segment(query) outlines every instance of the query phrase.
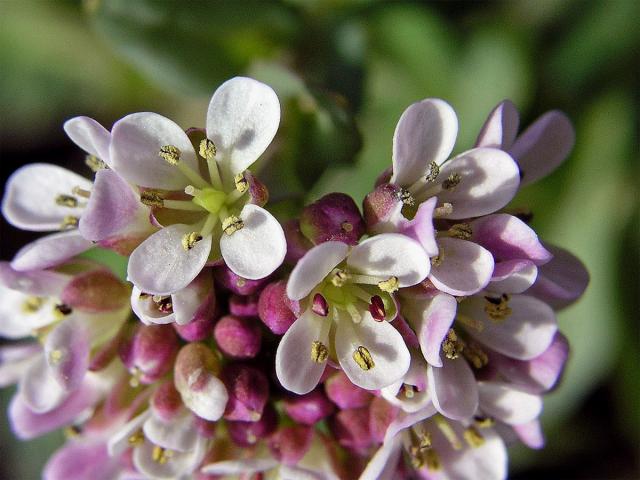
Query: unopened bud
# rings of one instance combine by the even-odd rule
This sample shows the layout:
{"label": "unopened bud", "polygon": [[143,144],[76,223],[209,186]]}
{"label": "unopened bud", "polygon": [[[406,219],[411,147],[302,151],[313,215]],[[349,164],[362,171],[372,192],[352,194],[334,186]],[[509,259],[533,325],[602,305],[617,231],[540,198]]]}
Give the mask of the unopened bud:
{"label": "unopened bud", "polygon": [[226,424],[229,435],[236,444],[242,447],[250,447],[256,444],[260,439],[268,437],[277,427],[278,418],[274,409],[271,405],[267,404],[260,419],[256,422],[227,421]]}
{"label": "unopened bud", "polygon": [[285,399],[284,404],[285,413],[295,421],[302,424],[313,425],[332,414],[335,409],[334,404],[330,402],[324,393],[321,390],[317,389],[307,394],[300,396],[295,396]]}
{"label": "unopened bud", "polygon": [[241,364],[231,364],[226,366],[222,374],[222,379],[228,391],[229,398],[224,415],[225,419],[229,420],[254,422],[260,419],[269,395],[269,387],[268,380],[265,374],[256,368]]}
{"label": "unopened bud", "polygon": [[312,427],[304,425],[296,425],[294,426],[288,426],[279,428],[271,437],[269,441],[269,446],[274,457],[286,465],[295,465],[302,459],[309,449],[313,440],[314,430]]}
{"label": "unopened bud", "polygon": [[365,226],[364,221],[356,204],[350,196],[342,193],[332,193],[305,207],[300,217],[300,227],[303,234],[314,244],[318,244],[328,241],[340,241],[352,245],[356,245],[359,239],[365,232]]}
{"label": "unopened bud", "polygon": [[296,319],[295,311],[299,313],[299,306],[298,302],[290,300],[286,294],[286,281],[282,280],[267,285],[261,293],[259,298],[258,309],[259,317],[273,333],[280,335],[284,334]]}
{"label": "unopened bud", "polygon": [[256,320],[228,315],[221,318],[214,327],[214,337],[220,350],[230,357],[241,359],[252,358],[256,356],[260,350],[261,342],[261,330]]}
{"label": "unopened bud", "polygon": [[258,301],[259,297],[256,293],[252,295],[245,296],[237,295],[230,295],[228,306],[231,314],[240,317],[258,317]]}
{"label": "unopened bud", "polygon": [[170,325],[140,325],[129,342],[121,345],[120,354],[122,360],[125,365],[135,376],[135,380],[145,384],[153,383],[169,371],[173,363],[173,359],[179,348],[178,339],[174,330]]}
{"label": "unopened bud", "polygon": [[361,388],[354,385],[342,371],[339,371],[325,381],[325,390],[329,399],[341,409],[350,409],[362,407],[368,404],[373,397],[371,393]]}

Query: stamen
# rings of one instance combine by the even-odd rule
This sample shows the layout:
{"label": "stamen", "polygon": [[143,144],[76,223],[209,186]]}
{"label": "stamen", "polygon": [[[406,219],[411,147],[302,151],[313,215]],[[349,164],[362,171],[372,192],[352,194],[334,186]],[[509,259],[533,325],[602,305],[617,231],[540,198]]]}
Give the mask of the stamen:
{"label": "stamen", "polygon": [[211,234],[213,230],[218,221],[218,216],[211,214],[210,214],[205,221],[205,222],[200,232],[203,237],[206,236],[211,235]]}
{"label": "stamen", "polygon": [[65,304],[58,304],[54,306],[54,316],[58,319],[64,318],[66,316],[70,315],[72,312],[72,308],[69,306]]}
{"label": "stamen", "polygon": [[159,446],[155,446],[152,453],[152,459],[156,462],[162,465],[167,463],[174,453],[170,450],[165,449]]}
{"label": "stamen", "polygon": [[470,343],[465,346],[463,353],[464,357],[472,364],[475,369],[480,369],[487,365],[489,361],[487,354],[475,343]]}
{"label": "stamen", "polygon": [[185,251],[191,250],[195,245],[198,242],[204,237],[197,232],[186,233],[182,238],[182,245]]}
{"label": "stamen", "polygon": [[157,306],[158,310],[163,313],[169,314],[173,313],[173,308],[172,299],[171,295],[165,296],[154,295],[152,298],[154,302]]}
{"label": "stamen", "polygon": [[462,177],[457,173],[451,173],[447,178],[442,184],[442,187],[446,190],[453,191],[460,183],[462,179]]}
{"label": "stamen", "polygon": [[445,258],[445,251],[443,247],[439,245],[438,248],[438,255],[430,259],[432,267],[439,267],[443,262]]}
{"label": "stamen", "polygon": [[456,238],[464,240],[467,240],[472,237],[473,231],[469,223],[461,223],[460,224],[456,224],[451,227],[447,232],[450,237]]}
{"label": "stamen", "polygon": [[41,297],[33,296],[28,296],[21,305],[21,309],[23,313],[30,314],[35,313],[41,308],[45,301],[45,299]]}
{"label": "stamen", "polygon": [[56,350],[52,350],[49,354],[49,359],[51,364],[53,365],[57,365],[62,359],[64,355],[62,350],[58,349],[54,349]]}
{"label": "stamen", "polygon": [[388,293],[392,293],[396,292],[399,288],[399,281],[397,277],[393,276],[388,279],[378,283],[378,287],[383,291]]}
{"label": "stamen", "polygon": [[133,367],[130,372],[131,372],[131,377],[129,380],[129,385],[134,388],[136,388],[140,386],[140,378],[141,380],[143,374],[141,370],[137,367]]}
{"label": "stamen", "polygon": [[140,201],[145,205],[152,207],[156,207],[160,208],[164,207],[164,201],[158,192],[150,190],[148,191],[141,192],[140,197]]}
{"label": "stamen", "polygon": [[90,196],[91,192],[78,186],[77,186],[72,189],[72,193],[77,196],[85,198],[90,198]]}
{"label": "stamen", "polygon": [[208,186],[208,183],[195,171],[187,165],[180,161],[181,151],[176,146],[170,145],[166,145],[160,148],[159,155],[161,157],[168,163],[176,167],[192,182],[199,187],[204,188]]}
{"label": "stamen", "polygon": [[214,159],[217,153],[217,149],[215,145],[210,139],[205,139],[200,142],[199,147],[199,152],[200,156],[207,160]]}
{"label": "stamen", "polygon": [[465,440],[471,447],[476,448],[482,446],[485,442],[485,440],[481,433],[473,426],[470,426],[464,431],[463,435]]}
{"label": "stamen", "polygon": [[210,139],[205,139],[200,142],[199,149],[200,155],[206,160],[210,178],[213,186],[220,191],[224,188],[218,167],[218,164],[215,158],[217,151],[215,144]]}
{"label": "stamen", "polygon": [[443,203],[443,205],[434,209],[433,217],[436,218],[440,218],[448,216],[452,214],[453,212],[453,206],[452,204],[447,202],[448,203]]}
{"label": "stamen", "polygon": [[65,229],[69,229],[77,227],[79,223],[79,217],[70,215],[64,217],[61,223],[60,228],[64,230]]}
{"label": "stamen", "polygon": [[476,425],[481,428],[487,428],[492,426],[495,424],[495,420],[491,417],[487,416],[477,415],[473,417],[473,418]]}
{"label": "stamen", "polygon": [[203,209],[201,206],[196,204],[191,201],[183,200],[163,200],[163,206],[168,209],[188,211],[202,211]]}
{"label": "stamen", "polygon": [[340,269],[334,269],[334,271],[332,272],[330,280],[333,285],[337,287],[343,287],[351,277],[349,273],[344,270]]}
{"label": "stamen", "polygon": [[457,335],[453,329],[449,329],[447,335],[442,343],[442,349],[445,357],[452,360],[457,359],[464,348],[464,344],[458,339]]}
{"label": "stamen", "polygon": [[144,442],[144,438],[145,438],[142,430],[140,429],[131,435],[128,439],[128,441],[129,445],[134,446],[140,445]]}
{"label": "stamen", "polygon": [[107,169],[108,167],[104,161],[93,155],[89,155],[85,157],[85,164],[94,172],[96,172],[103,169]]}
{"label": "stamen", "polygon": [[362,316],[358,310],[353,304],[349,303],[345,306],[345,307],[347,311],[350,315],[354,323],[359,324],[362,320]]}
{"label": "stamen", "polygon": [[464,325],[477,331],[480,332],[484,330],[484,324],[480,321],[463,314],[459,313],[456,316],[456,321],[458,321]]}
{"label": "stamen", "polygon": [[348,233],[352,232],[354,227],[353,226],[350,222],[346,222],[346,221],[341,224],[341,228],[344,232]]}
{"label": "stamen", "polygon": [[353,358],[354,360],[362,370],[366,371],[370,370],[375,367],[375,363],[370,353],[367,348],[363,346],[359,346],[353,353]]}
{"label": "stamen", "polygon": [[57,205],[61,206],[65,206],[71,208],[76,208],[78,205],[78,200],[74,196],[63,194],[61,194],[56,197],[55,202]]}
{"label": "stamen", "polygon": [[462,444],[456,434],[454,430],[448,422],[443,417],[439,416],[435,418],[435,420],[437,425],[440,430],[447,439],[451,445],[455,450],[459,450],[462,448]]}
{"label": "stamen", "polygon": [[435,161],[432,161],[429,166],[430,168],[429,173],[425,176],[425,181],[431,183],[435,182],[440,172],[440,169],[438,165]]}
{"label": "stamen", "polygon": [[416,390],[414,386],[406,384],[402,384],[401,391],[407,399],[412,399],[415,395]]}
{"label": "stamen", "polygon": [[249,189],[249,185],[243,173],[238,173],[234,178],[234,182],[236,189],[239,193],[244,193]]}
{"label": "stamen", "polygon": [[316,314],[320,316],[325,317],[328,315],[329,307],[327,302],[324,296],[317,292],[314,296],[312,306],[312,311]]}
{"label": "stamen", "polygon": [[379,322],[384,321],[386,314],[385,310],[384,303],[381,297],[375,294],[370,300],[369,307],[369,311],[374,319]]}
{"label": "stamen", "polygon": [[442,466],[440,459],[436,452],[432,449],[429,449],[424,452],[424,460],[426,465],[429,470],[433,471],[437,471],[441,470]]}
{"label": "stamen", "polygon": [[328,357],[329,352],[327,347],[320,341],[312,341],[311,348],[311,360],[317,363],[322,363],[326,361]]}
{"label": "stamen", "polygon": [[167,162],[172,165],[178,165],[181,156],[181,152],[176,146],[170,145],[165,145],[160,148],[159,155],[161,157]]}
{"label": "stamen", "polygon": [[222,225],[222,229],[226,235],[231,235],[240,230],[244,227],[243,221],[235,215],[231,215],[223,220]]}
{"label": "stamen", "polygon": [[401,189],[398,193],[398,199],[402,201],[403,204],[410,206],[414,206],[415,204],[415,200],[411,193],[407,190],[405,189]]}
{"label": "stamen", "polygon": [[504,321],[507,317],[511,315],[512,309],[508,305],[509,297],[506,293],[499,297],[493,297],[485,296],[486,303],[484,309],[484,310],[492,321],[499,322]]}

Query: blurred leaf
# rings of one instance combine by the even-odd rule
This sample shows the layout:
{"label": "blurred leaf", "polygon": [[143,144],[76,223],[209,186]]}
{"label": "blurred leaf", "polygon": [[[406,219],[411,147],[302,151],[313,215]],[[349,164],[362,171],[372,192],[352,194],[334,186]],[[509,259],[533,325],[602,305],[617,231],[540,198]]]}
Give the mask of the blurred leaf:
{"label": "blurred leaf", "polygon": [[212,86],[242,72],[253,59],[274,57],[283,48],[292,42],[297,30],[296,18],[292,11],[279,3],[256,0],[220,0],[213,2],[193,2],[138,0],[113,0],[109,1],[96,1],[92,14],[94,25],[116,49],[157,84],[173,90],[188,93],[210,93]]}

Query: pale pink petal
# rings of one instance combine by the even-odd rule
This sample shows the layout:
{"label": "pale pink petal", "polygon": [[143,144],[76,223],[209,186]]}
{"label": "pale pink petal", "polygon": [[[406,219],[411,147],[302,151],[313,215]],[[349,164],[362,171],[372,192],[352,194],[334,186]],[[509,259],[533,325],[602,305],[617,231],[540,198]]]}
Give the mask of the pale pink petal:
{"label": "pale pink petal", "polygon": [[491,283],[487,286],[487,290],[499,293],[521,293],[529,289],[535,283],[538,273],[538,267],[532,262],[528,260],[509,260],[496,263],[491,280]]}
{"label": "pale pink petal", "polygon": [[41,270],[57,266],[69,259],[89,249],[93,246],[92,242],[82,237],[77,230],[71,230],[52,234],[42,237],[37,240],[26,245],[19,250],[11,262],[11,267],[18,271]]}
{"label": "pale pink petal", "polygon": [[505,100],[497,105],[489,115],[479,134],[475,144],[476,147],[484,147],[497,148],[503,150],[509,150],[516,138],[519,125],[519,116],[516,106],[509,100]]}
{"label": "pale pink petal", "polygon": [[79,116],[71,119],[65,122],[63,128],[72,141],[86,152],[97,157],[102,160],[108,165],[110,165],[109,154],[109,147],[111,139],[111,134],[103,126],[93,119],[85,116]]}
{"label": "pale pink petal", "polygon": [[113,458],[109,456],[105,442],[93,439],[87,441],[83,440],[69,441],[48,460],[44,468],[43,475],[43,480],[85,480],[89,478],[93,480],[113,480],[120,468],[119,459]]}
{"label": "pale pink petal", "polygon": [[152,443],[147,441],[133,449],[133,463],[137,470],[141,473],[152,479],[172,479],[189,478],[194,471],[203,459],[207,451],[208,443],[205,438],[199,438],[194,449],[187,452],[173,452],[168,462],[159,462],[154,459],[154,451],[156,446]]}
{"label": "pale pink petal", "polygon": [[276,354],[276,372],[278,379],[284,388],[298,394],[306,394],[315,388],[326,367],[326,362],[316,362],[311,358],[312,343],[318,341],[328,348],[328,328],[323,328],[323,322],[330,322],[329,318],[323,318],[316,315],[308,308],[290,327],[280,341]]}
{"label": "pale pink petal", "polygon": [[246,169],[260,157],[275,136],[280,120],[280,104],[277,96],[271,87],[252,79],[243,77],[235,77],[225,82],[215,91],[208,108],[206,124],[207,136],[216,145],[217,151],[216,158],[223,166],[223,170],[233,175]]}
{"label": "pale pink petal", "polygon": [[134,313],[145,325],[156,324],[164,324],[173,323],[175,320],[175,313],[164,313],[159,310],[157,304],[153,300],[153,296],[148,294],[143,294],[138,287],[134,285],[132,290],[131,299],[131,306]]}
{"label": "pale pink petal", "polygon": [[365,469],[360,476],[358,480],[391,480],[395,478],[398,462],[402,453],[402,438],[398,436],[394,438],[390,441],[383,444],[370,459]]}
{"label": "pale pink petal", "polygon": [[537,419],[530,422],[513,426],[513,429],[521,441],[528,447],[534,449],[540,449],[544,447],[545,441],[540,422]]}
{"label": "pale pink petal", "polygon": [[185,325],[191,322],[201,306],[204,302],[208,301],[210,295],[213,291],[213,284],[211,274],[206,270],[184,288],[176,292],[172,296],[173,311],[175,315],[175,320],[178,325]]}
{"label": "pale pink petal", "polygon": [[248,204],[243,207],[240,217],[245,226],[231,235],[223,234],[220,240],[220,248],[222,256],[230,270],[242,277],[252,280],[260,279],[268,276],[280,266],[286,254],[286,241],[282,227],[276,219],[266,210],[256,205]]}
{"label": "pale pink petal", "polygon": [[33,231],[55,231],[60,229],[65,216],[80,216],[81,208],[58,205],[56,199],[60,194],[71,195],[74,187],[90,190],[92,185],[90,181],[64,168],[50,164],[35,163],[21,167],[12,174],[7,181],[5,192],[2,202],[2,213],[9,223],[18,228]]}
{"label": "pale pink petal", "polygon": [[512,425],[527,423],[537,418],[540,414],[542,410],[542,398],[538,395],[532,394],[518,388],[510,384],[499,382],[478,382],[478,388],[481,408],[484,413],[505,423]]}
{"label": "pale pink petal", "polygon": [[291,273],[287,285],[287,296],[293,300],[299,300],[307,296],[331,271],[335,267],[346,258],[349,248],[347,244],[336,241],[329,241],[318,245],[309,250],[298,262]]}
{"label": "pale pink petal", "polygon": [[107,442],[107,447],[109,455],[113,457],[118,457],[130,447],[129,438],[141,429],[145,421],[151,416],[151,410],[145,410],[145,411],[127,422],[126,424],[116,430],[109,438]]}
{"label": "pale pink petal", "polygon": [[435,231],[433,225],[433,211],[437,203],[437,197],[433,197],[428,200],[420,204],[414,218],[410,221],[402,218],[398,226],[398,232],[410,237],[420,243],[429,257],[436,256],[438,252],[438,249],[435,238]]}
{"label": "pale pink petal", "polygon": [[391,442],[393,438],[404,430],[438,413],[434,405],[431,403],[421,410],[416,412],[406,413],[408,412],[400,412],[396,418],[390,423],[385,434],[384,441],[385,444]]}
{"label": "pale pink petal", "polygon": [[196,155],[190,140],[184,131],[176,124],[170,120],[158,114],[147,112],[130,114],[115,123],[112,130],[112,141],[110,147],[110,157],[113,169],[126,180],[139,186],[172,190],[181,190],[192,182],[175,166],[170,164],[159,155],[161,148],[169,145],[177,147],[181,152],[179,161],[184,163],[188,167],[197,172],[198,166]]}
{"label": "pale pink petal", "polygon": [[478,406],[478,390],[474,374],[464,358],[460,357],[454,360],[444,359],[442,368],[428,366],[428,381],[433,403],[436,408],[442,415],[455,420],[465,419],[474,415]]}
{"label": "pale pink petal", "polygon": [[18,393],[25,404],[32,411],[39,414],[49,412],[53,410],[63,403],[68,398],[68,392],[60,385],[50,369],[43,354],[33,360],[26,370],[24,375],[20,380],[18,387]]}
{"label": "pale pink petal", "polygon": [[208,464],[202,467],[200,471],[205,474],[212,475],[235,475],[248,474],[267,471],[278,467],[279,462],[272,458],[246,458],[248,459],[236,460],[226,460]]}
{"label": "pale pink petal", "polygon": [[89,361],[90,343],[89,334],[81,318],[73,314],[71,318],[66,319],[60,323],[47,335],[44,345],[44,352],[50,374],[66,392],[79,387],[89,367]]}
{"label": "pale pink petal", "polygon": [[34,341],[29,343],[4,345],[0,347],[0,389],[18,382],[28,368],[32,360],[41,350],[41,346]]}
{"label": "pale pink petal", "polygon": [[165,421],[155,415],[151,415],[144,423],[142,428],[147,439],[154,444],[166,449],[174,451],[183,452],[193,450],[196,446],[199,435],[195,423],[195,417],[187,410],[183,408],[183,413],[170,421]]}
{"label": "pale pink petal", "polygon": [[396,127],[393,140],[393,173],[390,182],[404,186],[410,186],[428,173],[430,163],[435,162],[439,165],[445,161],[453,149],[458,129],[458,121],[454,110],[450,105],[440,99],[425,99],[410,106],[404,111]]}
{"label": "pale pink petal", "polygon": [[200,272],[204,266],[211,250],[212,236],[206,236],[199,241],[190,249],[186,250],[183,246],[183,237],[193,231],[193,227],[181,224],[176,224],[163,228],[152,235],[133,251],[129,259],[127,274],[129,280],[145,293],[164,295],[173,293],[187,286]]}
{"label": "pale pink petal", "polygon": [[458,296],[470,295],[483,289],[490,282],[494,267],[494,259],[489,251],[473,242],[454,238],[440,238],[438,242],[442,262],[432,267],[429,278],[435,287],[446,293]]}
{"label": "pale pink petal", "polygon": [[[404,412],[415,412],[423,410],[426,406],[431,404],[431,398],[427,386],[427,364],[420,353],[413,351],[411,357],[410,367],[402,380],[381,389],[382,396],[391,404],[401,408]],[[399,390],[404,385],[408,385],[414,387],[413,395],[408,396]]]}
{"label": "pale pink petal", "polygon": [[557,168],[568,156],[575,142],[575,132],[571,123],[567,116],[559,111],[550,111],[540,117],[518,137],[509,152],[518,162],[522,175],[522,185],[528,185],[547,175]]}
{"label": "pale pink petal", "polygon": [[45,300],[35,312],[25,307],[29,305],[29,296],[15,290],[10,289],[0,285],[0,336],[12,339],[24,338],[33,334],[35,330],[51,323],[55,320],[53,308],[55,304],[52,300]]}
{"label": "pale pink petal", "polygon": [[11,266],[9,262],[0,262],[0,284],[10,289],[16,290],[26,294],[38,296],[59,296],[69,281],[71,277],[67,275],[53,271],[47,270],[40,270],[24,272],[14,270]]}

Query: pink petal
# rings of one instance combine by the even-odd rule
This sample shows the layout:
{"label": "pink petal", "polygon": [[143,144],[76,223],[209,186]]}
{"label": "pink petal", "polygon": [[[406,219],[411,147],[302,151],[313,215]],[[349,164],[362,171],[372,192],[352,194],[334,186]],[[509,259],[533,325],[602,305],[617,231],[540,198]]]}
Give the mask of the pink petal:
{"label": "pink petal", "polygon": [[482,411],[488,415],[510,425],[516,425],[530,422],[538,418],[542,410],[542,397],[529,393],[510,384],[499,382],[478,382],[479,397]]}
{"label": "pink petal", "polygon": [[79,440],[68,442],[50,458],[44,468],[43,475],[43,480],[85,480],[89,478],[93,480],[112,480],[119,470],[119,460],[109,456],[105,442],[97,440],[86,441]]}
{"label": "pink petal", "polygon": [[44,346],[44,351],[50,373],[65,391],[73,390],[79,387],[89,367],[89,353],[90,349],[89,334],[80,318],[74,316],[57,325],[46,338]]}
{"label": "pink petal", "polygon": [[429,366],[428,373],[429,389],[432,394],[432,401],[437,410],[443,415],[454,420],[465,419],[474,415],[478,406],[478,391],[474,374],[464,358],[458,358],[454,360],[445,359],[441,368]]}
{"label": "pink petal", "polygon": [[53,271],[45,270],[40,270],[23,272],[12,269],[9,262],[0,262],[0,284],[10,289],[19,291],[23,293],[38,296],[59,296],[67,283],[69,282],[70,277],[64,274]]}
{"label": "pink petal", "polygon": [[433,211],[437,203],[437,197],[433,197],[428,200],[420,204],[414,218],[409,221],[403,218],[399,224],[398,233],[401,233],[419,242],[429,257],[436,256],[438,252],[438,249],[435,238],[435,230],[433,226]]}
{"label": "pink petal", "polygon": [[539,449],[543,448],[545,442],[540,422],[537,419],[530,422],[513,426],[514,431],[522,442],[528,447],[534,449]]}
{"label": "pink petal", "polygon": [[535,283],[538,273],[538,269],[534,263],[528,260],[509,260],[496,263],[491,280],[491,283],[487,286],[487,290],[499,293],[521,293],[529,289]]}
{"label": "pink petal", "polygon": [[15,256],[11,263],[11,267],[15,270],[20,271],[41,270],[57,266],[69,259],[87,250],[93,246],[92,242],[84,238],[75,230],[74,230],[47,235],[22,247]]}
{"label": "pink petal", "polygon": [[519,125],[519,116],[516,106],[509,100],[505,100],[497,105],[489,115],[479,134],[475,144],[476,147],[486,147],[495,148],[503,150],[509,150],[516,138]]}
{"label": "pink petal", "polygon": [[290,275],[287,285],[287,296],[293,300],[299,300],[307,296],[347,255],[349,248],[347,244],[335,241],[329,241],[316,246],[309,250],[296,265]]}
{"label": "pink petal", "polygon": [[63,128],[72,141],[86,152],[99,158],[109,165],[110,164],[109,155],[109,146],[111,139],[111,133],[96,121],[86,116],[79,116],[71,119],[65,122]]}
{"label": "pink petal", "polygon": [[6,387],[18,382],[28,368],[32,360],[41,350],[41,346],[34,341],[29,343],[4,345],[0,347],[0,388]]}

